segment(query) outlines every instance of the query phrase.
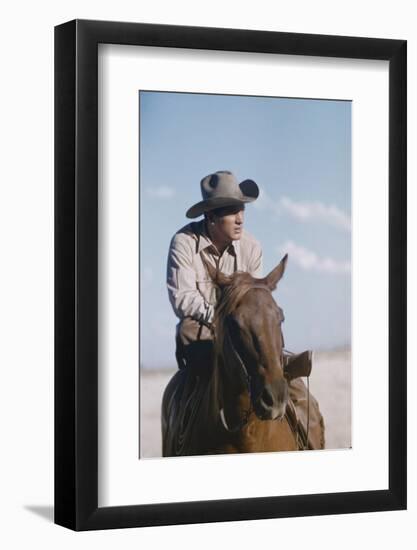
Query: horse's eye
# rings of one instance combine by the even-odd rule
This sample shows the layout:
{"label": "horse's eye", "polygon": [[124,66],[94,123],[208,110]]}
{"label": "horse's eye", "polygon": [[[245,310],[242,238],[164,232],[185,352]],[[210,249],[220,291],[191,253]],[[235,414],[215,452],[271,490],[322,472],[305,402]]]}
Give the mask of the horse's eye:
{"label": "horse's eye", "polygon": [[228,317],[227,320],[227,325],[231,335],[238,340],[241,338],[241,328],[239,323],[237,319],[233,317]]}
{"label": "horse's eye", "polygon": [[229,316],[226,321],[229,328],[229,329],[234,330],[240,330],[240,325],[238,321],[235,317],[231,316]]}
{"label": "horse's eye", "polygon": [[253,345],[257,354],[260,355],[261,351],[258,338],[257,338],[254,334],[252,338],[253,342]]}

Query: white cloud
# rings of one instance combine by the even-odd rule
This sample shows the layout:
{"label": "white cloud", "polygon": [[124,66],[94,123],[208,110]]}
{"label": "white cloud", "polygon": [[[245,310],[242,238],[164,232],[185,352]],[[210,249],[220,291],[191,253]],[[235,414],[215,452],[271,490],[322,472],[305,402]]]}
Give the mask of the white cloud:
{"label": "white cloud", "polygon": [[333,205],[327,205],[319,201],[309,202],[298,202],[286,197],[281,197],[280,204],[284,210],[297,219],[301,221],[319,221],[349,231],[351,230],[351,221],[349,216],[337,207]]}
{"label": "white cloud", "polygon": [[285,244],[279,247],[279,253],[288,253],[290,262],[293,262],[304,270],[322,272],[334,274],[335,273],[349,273],[351,269],[351,265],[349,261],[339,261],[329,257],[320,257],[314,252],[294,243],[294,242],[288,240]]}
{"label": "white cloud", "polygon": [[171,198],[175,195],[175,190],[171,187],[166,186],[162,185],[163,186],[153,187],[151,188],[147,187],[146,190],[147,195],[153,198],[161,200],[167,200]]}
{"label": "white cloud", "polygon": [[266,192],[260,185],[259,188],[259,195],[257,199],[253,204],[256,209],[263,210],[274,210],[275,206],[274,201]]}
{"label": "white cloud", "polygon": [[347,231],[351,231],[351,219],[346,213],[334,205],[327,205],[320,201],[315,201],[307,202],[297,201],[285,196],[277,200],[271,198],[264,189],[260,188],[260,193],[258,199],[254,202],[254,206],[260,210],[272,212],[279,215],[285,212],[300,221],[305,222],[319,222],[343,229]]}

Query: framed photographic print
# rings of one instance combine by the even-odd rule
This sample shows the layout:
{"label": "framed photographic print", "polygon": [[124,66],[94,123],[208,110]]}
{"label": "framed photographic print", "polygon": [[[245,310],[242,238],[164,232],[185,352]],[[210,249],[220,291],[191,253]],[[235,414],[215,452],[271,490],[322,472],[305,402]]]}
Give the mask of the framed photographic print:
{"label": "framed photographic print", "polygon": [[406,41],[242,30],[76,20],[55,28],[55,522],[72,529],[81,530],[392,510],[406,508]]}

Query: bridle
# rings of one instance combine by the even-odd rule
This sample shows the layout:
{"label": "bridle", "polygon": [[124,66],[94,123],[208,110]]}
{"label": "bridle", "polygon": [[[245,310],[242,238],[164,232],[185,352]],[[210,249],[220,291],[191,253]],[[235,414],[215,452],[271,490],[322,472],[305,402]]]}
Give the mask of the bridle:
{"label": "bridle", "polygon": [[[242,429],[248,422],[250,416],[254,410],[252,398],[251,377],[240,354],[236,348],[228,331],[225,333],[228,340],[228,344],[237,360],[238,363],[243,373],[249,397],[249,408],[245,410],[239,423],[236,427],[230,428],[227,423],[224,412],[224,408],[221,408],[219,412],[221,421],[224,428],[229,432],[235,433]],[[254,288],[259,288],[270,292],[269,289],[262,285],[251,285],[242,293],[241,298],[250,290]],[[281,349],[281,354],[280,358],[282,367],[284,364],[283,348]],[[214,327],[212,325],[212,335],[215,342],[216,336]]]}
{"label": "bridle", "polygon": [[239,353],[233,344],[231,337],[228,334],[229,344],[234,354],[237,359],[240,366],[243,372],[249,397],[249,409],[244,410],[242,418],[239,424],[234,428],[230,428],[227,423],[224,413],[224,408],[221,408],[219,414],[220,414],[220,418],[224,427],[228,432],[232,432],[234,433],[240,430],[248,423],[250,415],[253,411],[252,397],[251,384],[251,377]]}
{"label": "bridle", "polygon": [[[228,344],[234,355],[235,356],[243,374],[246,386],[249,396],[249,408],[243,411],[242,418],[236,427],[231,428],[227,423],[224,412],[224,408],[221,408],[219,412],[221,423],[228,433],[235,433],[241,430],[244,426],[248,424],[250,416],[254,410],[252,399],[251,381],[251,377],[239,352],[236,348],[228,331],[223,327],[226,335],[222,337],[228,339]],[[309,380],[309,376],[307,376],[307,415],[306,440],[303,445],[305,451],[308,447],[308,442],[310,414],[310,403]],[[280,360],[285,376],[284,363],[284,351],[287,351],[282,344],[281,351]],[[260,285],[254,285],[248,287],[242,295],[243,297],[251,288],[261,288],[269,292],[269,289]],[[214,341],[216,340],[215,328],[211,326],[211,330]],[[298,440],[298,434],[296,434]]]}

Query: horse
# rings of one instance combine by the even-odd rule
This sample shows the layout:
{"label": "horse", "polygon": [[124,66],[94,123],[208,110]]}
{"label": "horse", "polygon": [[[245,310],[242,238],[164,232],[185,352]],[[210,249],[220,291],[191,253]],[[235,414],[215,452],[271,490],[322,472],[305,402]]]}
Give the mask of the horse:
{"label": "horse", "polygon": [[211,368],[198,371],[198,365],[192,372],[188,368],[177,371],[166,387],[162,402],[162,424],[163,456],[172,456],[281,451],[293,451],[302,449],[294,407],[289,399],[288,385],[292,375],[284,370],[282,323],[284,319],[283,312],[274,299],[272,294],[285,272],[288,257],[286,254],[277,266],[264,278],[255,278],[247,272],[236,272],[229,277],[205,261],[209,275],[220,291],[213,322],[214,360]]}

